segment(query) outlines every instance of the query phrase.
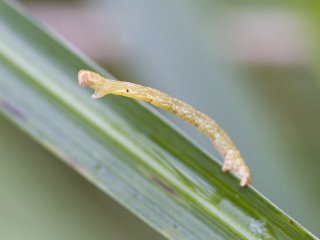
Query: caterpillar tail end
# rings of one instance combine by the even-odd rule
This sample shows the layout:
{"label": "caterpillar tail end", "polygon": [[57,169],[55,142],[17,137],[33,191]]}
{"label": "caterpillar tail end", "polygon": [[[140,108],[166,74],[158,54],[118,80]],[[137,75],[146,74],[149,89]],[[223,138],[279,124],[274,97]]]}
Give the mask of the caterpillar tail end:
{"label": "caterpillar tail end", "polygon": [[250,184],[251,182],[251,174],[249,169],[242,159],[238,159],[238,161],[225,161],[222,168],[222,171],[225,172],[229,171],[239,178],[240,178],[240,186],[243,187],[244,187]]}

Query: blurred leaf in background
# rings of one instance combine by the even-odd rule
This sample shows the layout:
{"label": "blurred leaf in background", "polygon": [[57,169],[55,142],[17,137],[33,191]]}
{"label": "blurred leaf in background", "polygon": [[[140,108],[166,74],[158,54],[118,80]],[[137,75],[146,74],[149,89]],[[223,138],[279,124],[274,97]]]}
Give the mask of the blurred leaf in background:
{"label": "blurred leaf in background", "polygon": [[[35,16],[75,44],[86,53],[113,72],[119,79],[123,78],[157,88],[188,102],[214,118],[227,130],[241,150],[253,173],[253,185],[280,207],[317,235],[320,235],[319,223],[320,201],[319,182],[320,129],[318,125],[320,121],[319,67],[320,45],[316,44],[319,39],[319,4],[314,1],[270,1],[266,2],[246,1],[186,1],[111,0],[107,1],[21,1]],[[217,156],[210,143],[192,128],[169,115],[168,116],[210,153]]]}

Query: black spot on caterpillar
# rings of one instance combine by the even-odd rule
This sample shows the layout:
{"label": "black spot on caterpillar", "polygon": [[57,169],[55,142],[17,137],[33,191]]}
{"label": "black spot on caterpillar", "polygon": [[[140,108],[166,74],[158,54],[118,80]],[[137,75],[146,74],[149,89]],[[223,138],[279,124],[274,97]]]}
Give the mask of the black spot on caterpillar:
{"label": "black spot on caterpillar", "polygon": [[245,163],[239,151],[234,144],[231,139],[226,133],[215,121],[205,114],[197,110],[190,105],[178,99],[172,97],[158,90],[133,83],[107,79],[96,73],[86,70],[80,70],[78,74],[79,84],[83,87],[93,88],[95,91],[91,98],[97,99],[108,94],[114,94],[145,101],[170,112],[194,126],[205,135],[211,139],[214,145],[223,158],[224,160],[222,171],[229,171],[241,179],[240,184],[242,187],[251,183],[251,174],[249,169]]}

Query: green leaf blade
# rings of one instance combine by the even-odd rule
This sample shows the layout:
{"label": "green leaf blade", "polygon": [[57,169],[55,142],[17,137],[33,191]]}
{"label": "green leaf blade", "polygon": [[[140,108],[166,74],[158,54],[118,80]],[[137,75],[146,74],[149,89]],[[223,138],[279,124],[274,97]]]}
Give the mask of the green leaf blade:
{"label": "green leaf blade", "polygon": [[221,172],[220,165],[197,147],[155,113],[136,101],[111,96],[99,101],[90,100],[89,91],[78,87],[76,76],[79,69],[91,69],[108,76],[101,68],[83,57],[74,53],[27,17],[17,8],[6,2],[0,2],[0,107],[0,111],[13,121],[24,131],[108,194],[165,236],[171,239],[316,239],[313,235],[291,219],[252,188],[239,188],[237,179]]}

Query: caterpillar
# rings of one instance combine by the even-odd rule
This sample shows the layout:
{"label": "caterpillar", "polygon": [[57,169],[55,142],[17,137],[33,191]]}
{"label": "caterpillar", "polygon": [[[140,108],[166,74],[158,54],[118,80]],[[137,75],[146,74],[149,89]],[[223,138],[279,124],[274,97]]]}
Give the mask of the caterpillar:
{"label": "caterpillar", "polygon": [[197,110],[190,105],[176,98],[174,98],[158,90],[133,83],[107,79],[94,72],[86,70],[80,70],[78,74],[79,86],[93,88],[95,91],[91,98],[96,99],[109,94],[119,95],[144,101],[170,112],[194,126],[211,140],[217,150],[221,155],[224,161],[222,168],[222,172],[230,171],[236,176],[241,179],[239,185],[243,187],[251,183],[251,174],[249,169],[242,157],[239,151],[225,131],[212,119],[207,115]]}

